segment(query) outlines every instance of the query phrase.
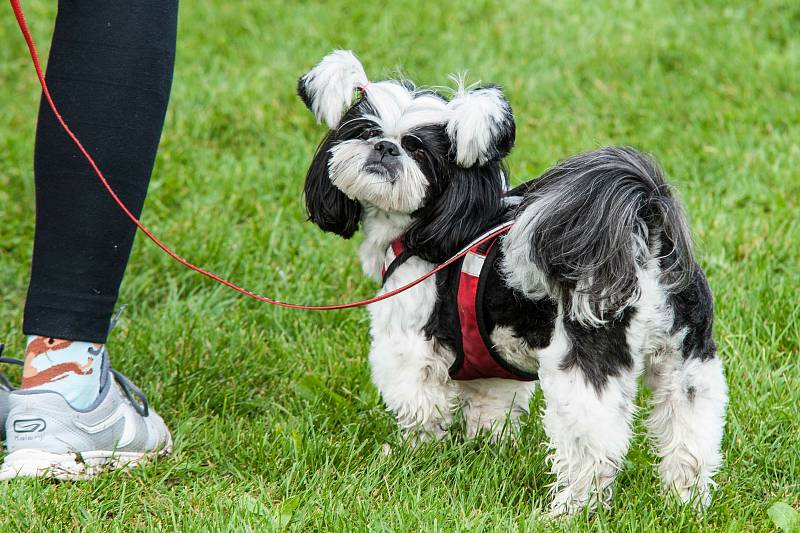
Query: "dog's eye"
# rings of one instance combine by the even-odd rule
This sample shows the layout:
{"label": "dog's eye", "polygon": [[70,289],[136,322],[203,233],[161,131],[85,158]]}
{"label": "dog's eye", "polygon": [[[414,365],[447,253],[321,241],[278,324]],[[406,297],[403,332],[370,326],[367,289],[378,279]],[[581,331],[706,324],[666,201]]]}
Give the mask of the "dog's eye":
{"label": "dog's eye", "polygon": [[367,140],[371,138],[375,137],[378,135],[378,131],[376,129],[370,128],[365,130],[360,134],[359,138],[363,140]]}
{"label": "dog's eye", "polygon": [[404,136],[401,141],[402,146],[407,152],[412,153],[423,150],[424,146],[420,140],[415,136]]}

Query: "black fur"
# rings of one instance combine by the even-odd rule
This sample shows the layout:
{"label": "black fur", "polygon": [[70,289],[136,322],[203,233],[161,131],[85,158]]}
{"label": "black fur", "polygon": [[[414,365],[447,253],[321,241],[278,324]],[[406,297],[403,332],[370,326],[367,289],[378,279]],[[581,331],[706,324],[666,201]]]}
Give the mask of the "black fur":
{"label": "black fur", "polygon": [[[374,123],[358,119],[361,115],[375,112],[366,100],[362,99],[357,103],[344,115],[340,127],[335,130],[330,130],[318,148],[307,173],[305,184],[305,200],[309,219],[325,231],[332,232],[348,239],[356,232],[361,218],[362,208],[360,203],[349,198],[332,184],[329,172],[330,150],[336,143],[356,137],[366,128],[373,127]],[[308,96],[304,91],[303,77],[299,79],[298,92],[302,98]]]}
{"label": "black fur", "polygon": [[[489,224],[499,219],[502,213],[502,196],[508,176],[500,160],[512,150],[515,138],[515,126],[510,106],[504,101],[508,109],[495,141],[491,160],[483,165],[464,168],[454,164],[455,151],[442,123],[421,127],[404,135],[401,144],[415,160],[430,182],[426,199],[422,207],[412,214],[413,221],[406,233],[406,246],[417,255],[431,262],[442,262],[479,234]],[[361,214],[361,206],[333,186],[329,174],[330,149],[338,142],[355,138],[370,128],[377,128],[376,124],[360,117],[377,113],[366,98],[362,98],[346,113],[338,129],[330,131],[319,147],[307,175],[305,189],[308,218],[325,230],[350,238],[357,229]],[[298,94],[310,110],[310,100],[302,76],[298,81]],[[407,149],[406,139],[419,141],[424,148],[416,152]],[[427,91],[419,93],[444,98],[434,92]]]}
{"label": "black fur", "polygon": [[530,260],[547,276],[551,283],[563,286],[569,291],[579,290],[588,295],[593,312],[600,317],[608,310],[618,309],[638,291],[636,267],[643,264],[647,250],[637,250],[636,240],[653,245],[660,242],[660,250],[649,250],[674,259],[662,271],[662,282],[679,290],[691,280],[695,267],[692,259],[690,234],[680,204],[673,196],[657,164],[646,155],[628,147],[609,147],[578,155],[561,162],[527,188],[525,199],[518,209],[520,213],[529,207],[539,214],[534,228],[530,228]]}
{"label": "black fur", "polygon": [[[503,199],[508,175],[501,161],[514,145],[515,127],[510,105],[484,164],[474,164],[466,168],[456,163],[455,150],[444,124],[424,125],[393,139],[395,149],[412,158],[428,180],[423,204],[413,213],[404,237],[406,256],[417,256],[435,264],[442,263],[479,235],[503,221],[535,211],[524,238],[530,240],[530,260],[558,290],[565,311],[564,326],[571,347],[561,364],[563,370],[576,366],[600,394],[610,378],[632,368],[633,360],[626,339],[627,327],[637,311],[635,306],[626,306],[638,290],[637,268],[653,255],[660,256],[661,281],[670,292],[670,302],[675,311],[675,331],[689,327],[684,343],[685,356],[713,358],[711,295],[703,275],[692,259],[690,238],[681,207],[664,180],[660,169],[650,158],[630,148],[606,148],[564,160],[535,181],[521,186],[511,192],[523,197],[518,206],[510,209]],[[357,229],[362,213],[362,205],[333,186],[329,173],[330,149],[339,142],[359,138],[367,141],[380,126],[365,117],[377,112],[364,97],[344,115],[340,127],[329,132],[318,149],[306,179],[306,203],[311,221],[348,239]],[[533,299],[508,286],[501,272],[502,253],[498,253],[483,287],[481,332],[490,334],[497,327],[508,327],[534,350],[550,345],[557,315],[557,299]],[[461,340],[457,295],[460,262],[436,275],[437,302],[423,332],[458,354]],[[573,291],[584,291],[595,314],[607,322],[599,327],[569,317]],[[308,106],[308,96],[301,78],[297,92]],[[387,172],[395,179],[402,173],[387,166]]]}
{"label": "black fur", "polygon": [[[515,336],[522,338],[532,349],[540,349],[549,345],[554,327],[557,310],[556,304],[548,299],[532,300],[507,285],[501,272],[502,252],[493,256],[492,266],[484,283],[483,297],[480,303],[483,308],[477,311],[484,317],[486,330],[490,337],[496,327],[511,328]],[[461,334],[457,298],[461,262],[457,262],[450,268],[438,273],[436,278],[437,298],[434,309],[424,329],[426,336],[435,339],[455,353],[460,353]],[[481,231],[487,231],[496,221],[490,221]],[[494,246],[500,246],[500,240]]]}
{"label": "black fur", "polygon": [[461,261],[457,261],[452,267],[437,273],[436,277],[437,297],[433,311],[423,329],[424,333],[428,339],[434,339],[456,354],[461,343],[461,334],[457,302],[458,283]]}
{"label": "black fur", "polygon": [[[488,156],[489,161],[498,161],[508,156],[511,152],[515,143],[516,127],[512,108],[509,102],[503,97],[504,108],[505,113],[501,121],[495,124],[497,130],[497,134],[494,140],[490,154]],[[484,88],[492,88],[496,89],[502,93],[501,87],[494,85],[488,85]]]}
{"label": "black fur", "polygon": [[[501,272],[502,252],[496,256],[495,261],[486,281],[486,288],[484,298],[484,311],[487,321],[487,328],[492,330],[496,327],[511,327],[517,337],[524,338],[530,347],[536,349],[544,348],[550,344],[554,327],[557,310],[556,304],[549,299],[531,300],[521,293],[508,287]],[[501,246],[499,241],[496,246]]]}
{"label": "black fur", "polygon": [[329,174],[328,164],[330,157],[330,149],[336,140],[336,132],[330,131],[318,148],[307,174],[304,189],[306,206],[310,221],[318,225],[322,230],[335,233],[346,239],[351,238],[358,228],[362,209],[360,203],[349,198],[332,184]]}
{"label": "black fur", "polygon": [[311,99],[308,93],[306,85],[303,77],[298,78],[297,87],[297,93],[307,108],[313,112]]}
{"label": "black fur", "polygon": [[450,164],[441,165],[435,169],[435,178],[429,189],[428,198],[423,207],[413,214],[413,222],[407,231],[405,240],[409,248],[417,255],[431,262],[440,263],[456,253],[468,243],[500,220],[503,210],[502,199],[504,183],[504,174],[500,163],[496,162],[481,166],[474,166],[468,169]]}
{"label": "black fur", "polygon": [[670,296],[669,302],[674,310],[674,319],[673,334],[687,327],[686,335],[683,341],[683,358],[698,358],[703,361],[711,359],[716,355],[716,345],[713,338],[713,301],[711,292],[706,279],[698,265],[695,269],[691,283],[682,290]]}
{"label": "black fur", "polygon": [[564,322],[565,331],[570,342],[570,348],[560,366],[565,370],[577,365],[581,370],[586,379],[592,384],[596,391],[600,395],[610,376],[619,376],[622,369],[631,370],[633,363],[626,337],[626,329],[629,324],[635,310],[629,307],[620,315],[601,328],[587,327],[565,317]]}

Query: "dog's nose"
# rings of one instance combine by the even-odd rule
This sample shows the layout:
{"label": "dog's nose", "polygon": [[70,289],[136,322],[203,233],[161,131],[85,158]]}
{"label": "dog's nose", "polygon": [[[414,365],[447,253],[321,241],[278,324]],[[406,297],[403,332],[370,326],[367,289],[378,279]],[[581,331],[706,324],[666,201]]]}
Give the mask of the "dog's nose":
{"label": "dog's nose", "polygon": [[399,147],[395,144],[389,141],[384,141],[379,142],[374,145],[374,149],[383,155],[398,156],[400,155]]}

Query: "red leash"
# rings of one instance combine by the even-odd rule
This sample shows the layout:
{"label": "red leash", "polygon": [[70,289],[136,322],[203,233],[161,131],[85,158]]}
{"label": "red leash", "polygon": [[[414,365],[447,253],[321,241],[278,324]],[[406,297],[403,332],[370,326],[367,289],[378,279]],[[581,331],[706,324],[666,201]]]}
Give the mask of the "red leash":
{"label": "red leash", "polygon": [[[114,201],[128,218],[157,246],[172,258],[186,267],[245,295],[270,304],[287,308],[311,310],[332,310],[352,308],[366,305],[381,301],[412,288],[450,265],[468,253],[469,247],[479,243],[472,243],[457,254],[421,277],[397,289],[366,300],[341,304],[314,306],[296,304],[278,301],[256,293],[233,283],[214,273],[197,266],[180,256],[161,241],[127,208],[112,188],[94,160],[61,116],[50,94],[32,36],[27,25],[19,0],[9,0],[28,47],[44,97],[60,125],[77,147]],[[505,226],[482,238],[481,243],[510,230],[510,226]]]}

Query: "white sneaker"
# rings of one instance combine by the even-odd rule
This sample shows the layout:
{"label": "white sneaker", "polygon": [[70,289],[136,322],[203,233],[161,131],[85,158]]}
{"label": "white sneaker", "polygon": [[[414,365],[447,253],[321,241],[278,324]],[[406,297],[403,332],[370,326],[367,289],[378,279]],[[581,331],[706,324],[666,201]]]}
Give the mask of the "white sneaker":
{"label": "white sneaker", "polygon": [[[0,371],[0,441],[5,440],[5,425],[9,409],[9,393],[16,389],[9,381],[4,374]],[[4,349],[4,345],[0,343],[0,363],[8,364],[23,365],[23,361],[2,356]]]}
{"label": "white sneaker", "polygon": [[8,393],[8,416],[5,424],[7,454],[0,469],[0,481],[22,476],[54,478],[64,480],[87,479],[107,470],[133,466],[153,457],[170,453],[173,444],[170,433],[160,416],[150,409],[144,394],[123,375],[110,368],[106,351],[102,370],[101,389],[96,401],[85,410],[76,410],[57,392],[34,390],[14,390]]}

